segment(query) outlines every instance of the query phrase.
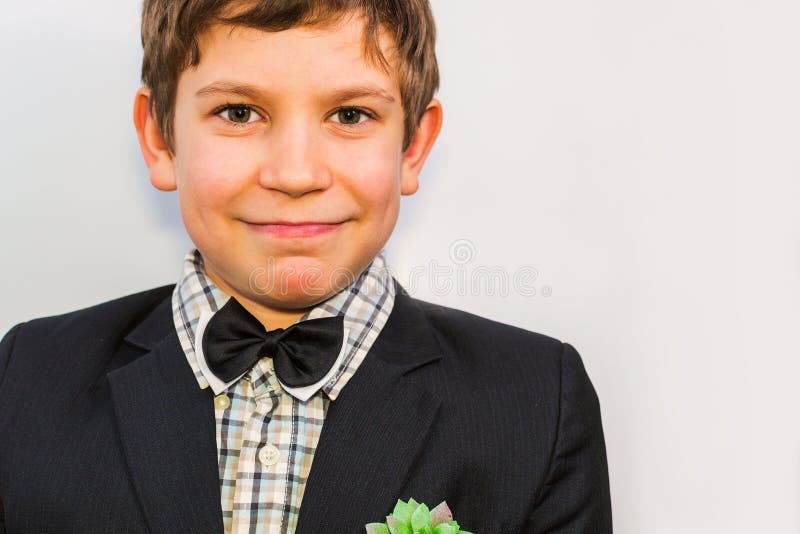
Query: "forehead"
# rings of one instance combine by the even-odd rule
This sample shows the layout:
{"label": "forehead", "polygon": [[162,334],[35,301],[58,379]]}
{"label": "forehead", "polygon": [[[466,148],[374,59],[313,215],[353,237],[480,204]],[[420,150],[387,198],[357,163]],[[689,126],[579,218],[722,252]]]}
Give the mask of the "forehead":
{"label": "forehead", "polygon": [[200,56],[199,64],[183,73],[190,83],[211,83],[213,78],[235,78],[290,91],[305,91],[350,83],[358,83],[374,85],[399,98],[395,45],[392,38],[384,29],[379,32],[380,49],[391,67],[385,71],[376,60],[366,54],[364,36],[364,22],[361,16],[350,15],[323,25],[301,26],[276,32],[271,32],[249,27],[217,24],[212,26],[198,37]]}

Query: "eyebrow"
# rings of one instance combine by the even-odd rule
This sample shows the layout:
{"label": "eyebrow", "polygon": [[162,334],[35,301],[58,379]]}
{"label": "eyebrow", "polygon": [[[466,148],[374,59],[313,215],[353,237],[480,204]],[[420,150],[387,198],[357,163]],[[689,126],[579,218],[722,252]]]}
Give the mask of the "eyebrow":
{"label": "eyebrow", "polygon": [[[224,94],[235,94],[252,100],[256,100],[266,95],[267,91],[253,85],[223,81],[219,81],[202,88],[196,92],[196,97],[203,97]],[[390,94],[379,87],[367,85],[368,86],[361,86],[347,87],[333,91],[327,95],[327,99],[334,101],[345,101],[363,97],[373,97],[381,99],[391,103],[395,102],[395,98]]]}

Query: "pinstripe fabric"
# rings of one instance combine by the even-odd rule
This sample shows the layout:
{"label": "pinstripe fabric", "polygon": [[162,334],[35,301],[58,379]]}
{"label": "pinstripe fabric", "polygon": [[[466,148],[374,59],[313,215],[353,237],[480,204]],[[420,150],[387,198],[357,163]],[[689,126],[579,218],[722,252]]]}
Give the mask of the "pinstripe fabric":
{"label": "pinstripe fabric", "polygon": [[[330,380],[305,402],[294,397],[282,388],[273,370],[271,357],[263,358],[245,375],[226,389],[215,402],[221,499],[225,531],[232,533],[294,533],[305,486],[328,407],[356,371],[386,322],[394,304],[392,279],[385,262],[383,249],[349,287],[314,307],[298,321],[343,314],[345,327],[350,330],[344,357]],[[188,361],[201,388],[210,387],[198,365],[194,348],[196,327],[203,310],[217,311],[230,297],[214,285],[204,272],[202,255],[195,249],[186,254],[182,275],[173,292],[172,305],[175,328]]]}

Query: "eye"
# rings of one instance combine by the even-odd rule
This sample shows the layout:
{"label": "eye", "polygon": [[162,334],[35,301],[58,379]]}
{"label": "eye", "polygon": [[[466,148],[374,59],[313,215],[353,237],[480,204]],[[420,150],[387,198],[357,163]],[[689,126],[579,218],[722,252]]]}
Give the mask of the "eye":
{"label": "eye", "polygon": [[215,115],[219,116],[225,120],[230,122],[237,126],[241,126],[262,118],[259,113],[254,110],[251,106],[243,104],[227,104],[215,110]]}
{"label": "eye", "polygon": [[346,125],[356,125],[361,123],[365,120],[375,118],[372,114],[362,109],[358,108],[349,107],[347,108],[340,108],[331,116],[338,120],[333,121]]}

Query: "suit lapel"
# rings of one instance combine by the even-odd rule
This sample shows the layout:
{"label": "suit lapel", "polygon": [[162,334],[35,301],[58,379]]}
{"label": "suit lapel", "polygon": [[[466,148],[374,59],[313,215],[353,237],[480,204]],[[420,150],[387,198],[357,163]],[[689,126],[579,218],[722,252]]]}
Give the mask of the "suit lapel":
{"label": "suit lapel", "polygon": [[441,350],[423,313],[398,282],[393,280],[396,293],[394,306],[387,322],[359,368],[338,397],[329,406],[304,493],[296,533],[301,534],[363,532],[365,523],[381,521],[393,508],[398,498],[409,498],[400,494],[415,459],[422,448],[442,400],[440,394],[426,384],[436,383],[430,375],[438,370],[436,365],[425,365],[441,359]]}
{"label": "suit lapel", "polygon": [[148,352],[108,374],[122,445],[137,493],[151,531],[156,532],[223,532],[221,511],[213,397],[210,389],[201,390],[188,364],[173,325],[170,297],[161,302],[146,319],[126,337],[126,342]]}

